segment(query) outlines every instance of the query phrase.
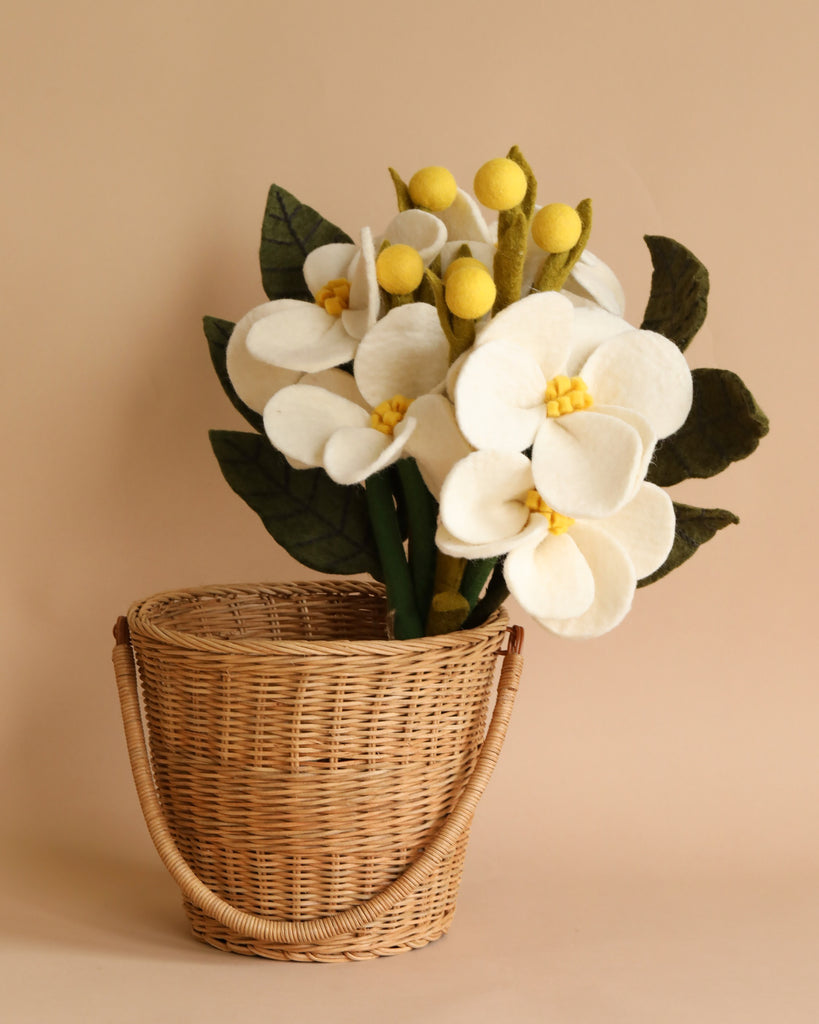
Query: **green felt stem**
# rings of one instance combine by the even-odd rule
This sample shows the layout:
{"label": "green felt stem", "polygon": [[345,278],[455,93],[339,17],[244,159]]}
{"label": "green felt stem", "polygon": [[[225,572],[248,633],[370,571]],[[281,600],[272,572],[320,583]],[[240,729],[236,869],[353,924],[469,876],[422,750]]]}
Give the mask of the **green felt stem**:
{"label": "green felt stem", "polygon": [[470,560],[466,564],[460,586],[460,592],[469,603],[470,609],[474,609],[482,591],[497,562],[497,558],[491,558]]}
{"label": "green felt stem", "polygon": [[409,542],[408,553],[409,568],[412,580],[416,606],[422,621],[426,619],[433,592],[437,550],[435,544],[435,535],[437,524],[437,504],[427,488],[413,459],[401,459],[397,465],[407,516]]}
{"label": "green felt stem", "polygon": [[386,588],[389,608],[394,615],[393,631],[396,639],[409,639],[423,636],[424,632],[415,599],[412,579],[403,546],[394,499],[387,475],[382,472],[369,477],[366,483],[366,498],[372,529],[379,555]]}
{"label": "green felt stem", "polygon": [[495,610],[499,608],[509,595],[503,573],[503,561],[497,561],[493,573],[485,594],[477,603],[464,624],[464,628],[474,628],[483,624]]}

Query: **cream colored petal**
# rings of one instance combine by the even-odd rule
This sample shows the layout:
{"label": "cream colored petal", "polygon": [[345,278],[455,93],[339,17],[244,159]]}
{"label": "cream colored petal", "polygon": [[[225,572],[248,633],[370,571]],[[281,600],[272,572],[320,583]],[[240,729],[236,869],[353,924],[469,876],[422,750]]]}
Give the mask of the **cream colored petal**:
{"label": "cream colored petal", "polygon": [[322,388],[341,396],[365,409],[369,416],[370,407],[357,388],[354,377],[349,373],[338,368],[331,368],[313,373],[305,374],[300,377],[299,383]]}
{"label": "cream colored petal", "polygon": [[351,285],[349,309],[342,312],[341,317],[346,331],[355,338],[360,340],[380,316],[381,300],[376,274],[374,243],[370,229],[366,227],[361,231],[361,245],[349,268]]}
{"label": "cream colored petal", "polygon": [[[446,229],[441,221],[431,213],[415,209],[401,212],[390,222],[383,236],[392,244],[404,244],[416,249],[420,254],[426,266],[433,260],[447,240]],[[380,249],[380,240],[376,240],[376,249]]]}
{"label": "cream colored petal", "polygon": [[448,209],[436,212],[436,216],[444,223],[448,238],[454,241],[479,242],[494,244],[494,239],[491,230],[487,224],[479,207],[471,195],[459,188],[455,199]]}
{"label": "cream colored petal", "polygon": [[579,300],[582,304],[575,307],[571,335],[571,345],[565,373],[570,376],[579,375],[584,365],[594,351],[602,344],[619,335],[632,332],[634,328],[624,320],[595,305],[588,304],[586,300]]}
{"label": "cream colored petal", "polygon": [[535,543],[548,533],[548,523],[543,516],[536,515],[531,517],[524,528],[514,536],[478,544],[468,544],[455,537],[441,523],[438,528],[435,540],[437,548],[444,553],[459,558],[474,559],[494,557],[504,555],[520,545]]}
{"label": "cream colored petal", "polygon": [[640,433],[622,419],[597,413],[593,410],[572,413],[553,419],[546,419],[536,437],[532,454],[532,466],[537,490],[550,507],[566,516],[597,518],[611,515],[624,505],[633,495],[639,482],[639,473],[643,463],[643,447]]}
{"label": "cream colored petal", "polygon": [[275,303],[276,309],[252,326],[247,338],[248,351],[256,358],[287,369],[313,372],[343,364],[353,357],[357,341],[348,335],[339,318],[329,314],[316,304],[284,299]]}
{"label": "cream colored petal", "polygon": [[565,371],[566,362],[571,350],[571,336],[574,311],[571,303],[566,297],[554,292],[544,292],[531,295],[506,307],[481,330],[476,340],[476,346],[481,347],[497,340],[510,341],[530,354],[540,367],[547,380]]}
{"label": "cream colored petal", "polygon": [[254,411],[261,413],[269,399],[280,389],[298,381],[300,372],[282,368],[256,358],[247,350],[247,336],[252,327],[271,313],[278,304],[274,301],[255,307],[237,322],[231,334],[226,351],[226,368],[233,387],[240,399]]}
{"label": "cream colored petal", "polygon": [[323,465],[329,476],[337,483],[348,485],[362,482],[372,475],[399,459],[416,425],[409,416],[396,426],[393,436],[372,428],[346,427],[335,432],[326,445],[323,455]]}
{"label": "cream colored petal", "polygon": [[359,405],[322,388],[307,385],[297,384],[281,390],[269,401],[264,411],[264,426],[271,443],[289,458],[309,466],[321,466],[325,446],[334,433],[342,428],[352,426],[365,427],[369,422],[369,413]]}
{"label": "cream colored petal", "polygon": [[376,323],[359,344],[356,354],[354,368],[356,381],[363,396],[374,406],[399,394],[411,398],[442,389],[449,365],[449,347],[435,308],[425,303],[413,303],[397,307]]}
{"label": "cream colored petal", "polygon": [[512,541],[526,526],[531,512],[525,504],[526,495],[533,485],[531,465],[527,457],[518,452],[478,451],[467,456],[452,468],[441,489],[440,506],[441,522],[450,534],[469,545]]}
{"label": "cream colored petal", "polygon": [[596,527],[615,539],[628,554],[634,566],[637,580],[649,575],[666,562],[674,541],[676,521],[672,500],[666,492],[655,485],[644,482],[638,489],[636,496],[613,516],[593,522]]}
{"label": "cream colored petal", "polygon": [[314,297],[331,280],[347,278],[349,266],[357,251],[357,247],[351,243],[331,243],[312,250],[307,256],[303,265],[303,272],[308,288]]}
{"label": "cream colored petal", "polygon": [[508,451],[522,451],[531,445],[539,427],[545,417],[545,393],[547,381],[538,364],[529,352],[512,342],[499,340],[475,349],[468,356],[454,384],[455,407],[459,425],[466,439],[477,448],[496,448]]}
{"label": "cream colored petal", "polygon": [[590,568],[570,533],[558,535],[547,533],[538,543],[519,546],[509,553],[504,564],[504,577],[511,594],[527,612],[537,618],[574,617],[583,614],[593,601],[595,593],[595,583]]}
{"label": "cream colored petal", "polygon": [[582,296],[590,298],[605,310],[619,317],[623,317],[625,310],[625,294],[622,286],[611,268],[588,250],[584,251],[575,265],[566,286],[569,290],[573,290]]}
{"label": "cream colored petal", "polygon": [[435,498],[439,500],[442,483],[453,466],[473,450],[461,433],[456,420],[453,406],[444,395],[427,395],[420,397],[412,403],[409,414],[417,423],[406,450],[407,454],[414,457],[426,485]]}
{"label": "cream colored petal", "polygon": [[644,479],[647,473],[657,441],[657,437],[647,420],[638,413],[631,410],[616,406],[607,406],[595,403],[593,407],[594,411],[602,415],[613,416],[624,421],[634,428],[640,436],[642,444],[642,459],[637,475],[638,483]]}
{"label": "cream colored petal", "polygon": [[620,623],[630,609],[635,591],[636,578],[632,562],[623,548],[595,524],[578,523],[571,529],[571,536],[589,567],[594,578],[594,598],[590,606],[583,614],[576,617],[562,616],[538,617],[538,621],[548,629],[562,636],[577,638],[589,638],[602,635]]}
{"label": "cream colored petal", "polygon": [[653,332],[642,330],[633,330],[607,341],[594,351],[581,369],[581,374],[596,401],[606,405],[620,406],[636,411],[646,419],[659,438],[666,437],[683,425],[690,409],[692,398],[692,377],[684,356],[674,343]]}

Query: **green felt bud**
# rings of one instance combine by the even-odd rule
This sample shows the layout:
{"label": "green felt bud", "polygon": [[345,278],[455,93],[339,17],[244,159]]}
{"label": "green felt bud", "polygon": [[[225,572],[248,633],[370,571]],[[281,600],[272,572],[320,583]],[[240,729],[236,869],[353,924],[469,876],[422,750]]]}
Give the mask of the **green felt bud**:
{"label": "green felt bud", "polygon": [[684,424],[677,432],[658,443],[647,476],[650,482],[667,487],[689,478],[703,478],[715,475],[732,463],[750,455],[769,431],[769,420],[739,376],[730,370],[699,368],[692,371],[693,385],[692,408]]}
{"label": "green felt bud", "polygon": [[534,287],[536,291],[560,290],[568,278],[571,271],[584,250],[590,236],[592,221],[592,204],[591,199],[583,199],[576,208],[581,221],[582,228],[577,242],[573,248],[567,252],[550,254],[546,257],[540,272],[534,283]]}
{"label": "green felt bud", "polygon": [[653,583],[677,568],[695,554],[699,547],[708,541],[720,530],[731,524],[739,524],[739,518],[730,511],[719,509],[707,509],[681,504],[674,502],[674,509],[676,517],[675,537],[670,554],[663,565],[652,574],[638,581],[637,587],[642,587]]}

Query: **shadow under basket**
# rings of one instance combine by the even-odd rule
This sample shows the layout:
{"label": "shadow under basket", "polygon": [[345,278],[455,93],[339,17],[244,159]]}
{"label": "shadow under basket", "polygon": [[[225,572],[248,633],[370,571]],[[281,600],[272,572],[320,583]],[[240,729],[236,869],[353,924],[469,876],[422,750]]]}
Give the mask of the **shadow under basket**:
{"label": "shadow under basket", "polygon": [[[452,920],[472,817],[498,758],[522,669],[521,634],[501,610],[479,628],[415,640],[387,640],[384,588],[374,583],[335,581],[296,584],[220,586],[164,593],[135,604],[115,628],[114,660],[130,759],[141,806],[156,849],[180,887],[195,936],[227,951],[284,960],[355,960],[398,953],[423,946],[445,934]],[[500,655],[502,662],[494,710],[487,730],[489,706]]]}

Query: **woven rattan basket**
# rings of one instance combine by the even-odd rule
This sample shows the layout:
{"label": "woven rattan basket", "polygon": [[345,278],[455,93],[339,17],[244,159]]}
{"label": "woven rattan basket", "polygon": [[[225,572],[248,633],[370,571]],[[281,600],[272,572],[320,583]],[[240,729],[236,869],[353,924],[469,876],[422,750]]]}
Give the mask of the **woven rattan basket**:
{"label": "woven rattan basket", "polygon": [[[445,933],[453,916],[472,816],[499,754],[521,670],[520,629],[509,629],[502,610],[480,628],[410,642],[385,639],[385,597],[380,585],[354,582],[213,587],[161,594],[134,605],[117,625],[114,658],[130,758],[141,805],[158,852],[180,886],[194,933],[207,943],[229,951],[278,959],[331,961],[389,955],[425,945]],[[504,654],[493,718],[486,731],[489,704],[500,654]],[[138,694],[138,675],[150,741],[149,755]]]}

